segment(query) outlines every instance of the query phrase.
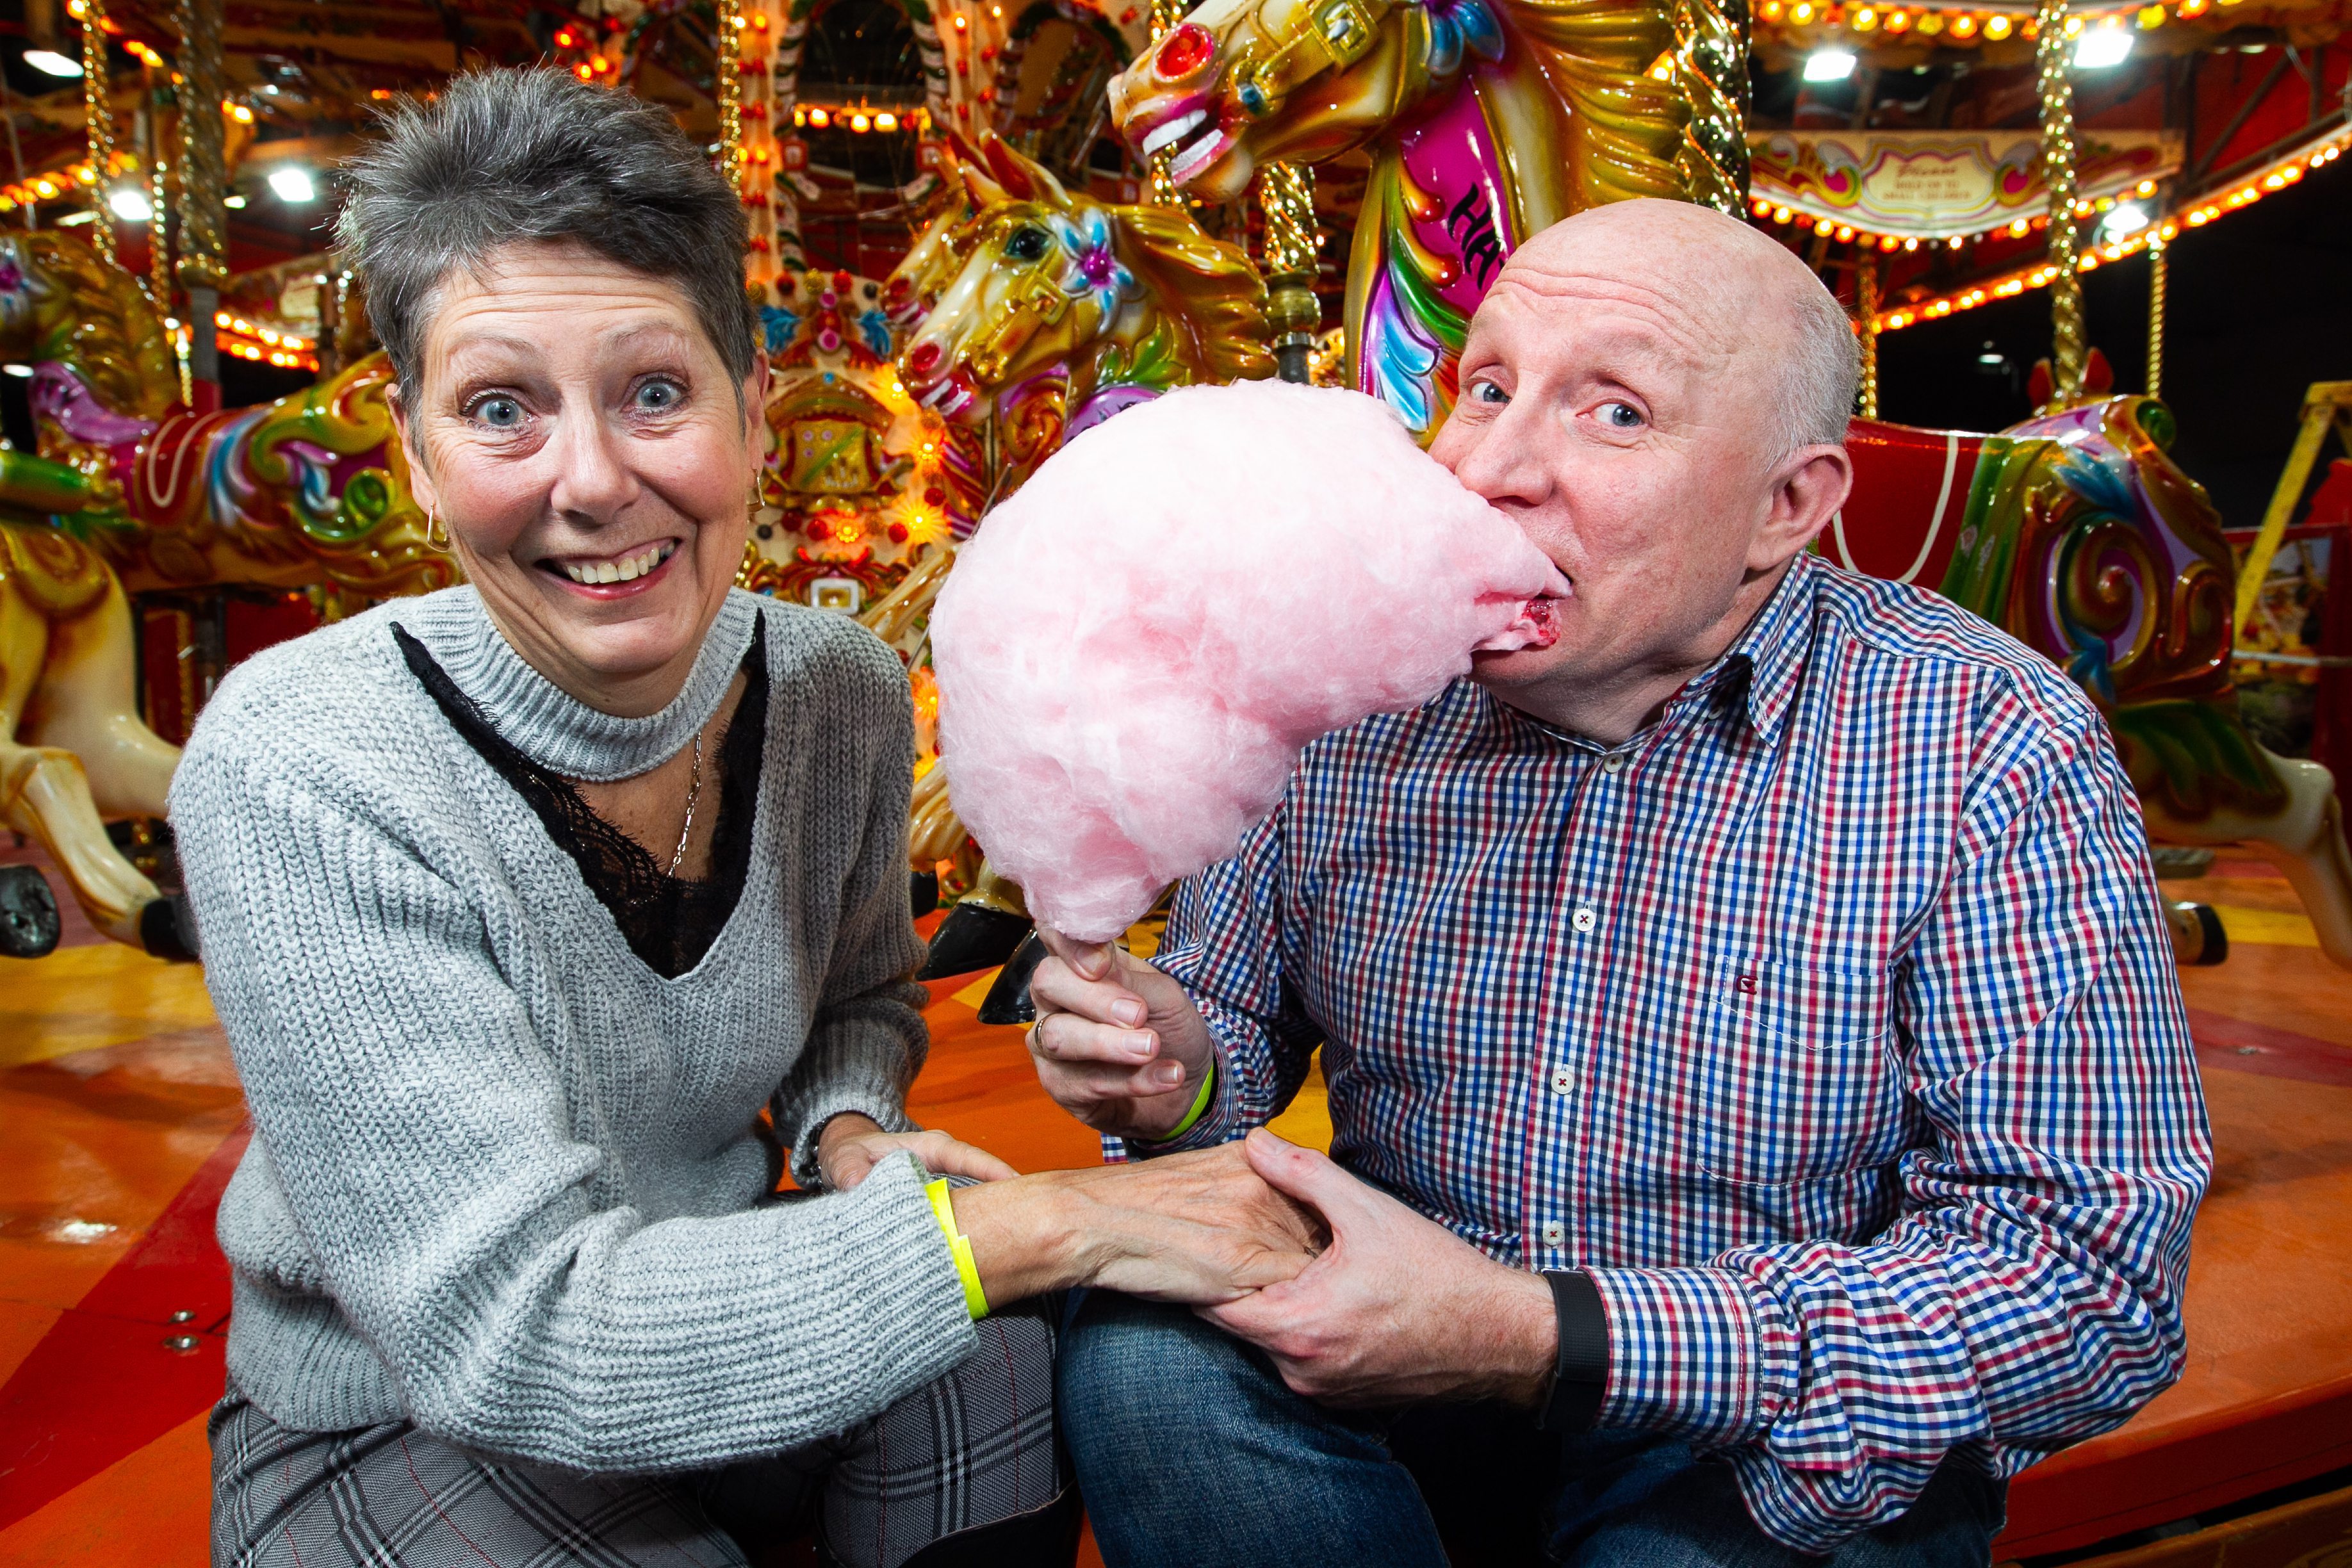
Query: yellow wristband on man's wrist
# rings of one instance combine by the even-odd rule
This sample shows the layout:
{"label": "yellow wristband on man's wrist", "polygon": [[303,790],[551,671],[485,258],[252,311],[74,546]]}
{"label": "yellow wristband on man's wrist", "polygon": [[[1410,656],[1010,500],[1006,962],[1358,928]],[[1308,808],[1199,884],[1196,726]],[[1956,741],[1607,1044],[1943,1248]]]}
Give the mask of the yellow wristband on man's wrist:
{"label": "yellow wristband on man's wrist", "polygon": [[924,1188],[935,1218],[948,1242],[963,1288],[968,1312],[974,1321],[985,1317],[990,1311],[968,1238],[959,1231],[955,1219],[949,1180],[938,1177]]}
{"label": "yellow wristband on man's wrist", "polygon": [[1173,1142],[1185,1134],[1200,1121],[1208,1109],[1213,1098],[1217,1074],[1217,1058],[1213,1053],[1202,1073],[1196,1098],[1185,1116],[1167,1132],[1147,1141],[1157,1143]]}

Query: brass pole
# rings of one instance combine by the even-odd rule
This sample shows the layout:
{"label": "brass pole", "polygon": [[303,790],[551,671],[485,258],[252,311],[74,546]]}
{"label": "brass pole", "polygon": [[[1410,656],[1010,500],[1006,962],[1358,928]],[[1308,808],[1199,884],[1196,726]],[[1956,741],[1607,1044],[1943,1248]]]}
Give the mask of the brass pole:
{"label": "brass pole", "polygon": [[1280,379],[1301,384],[1309,380],[1309,357],[1320,323],[1320,307],[1314,289],[1318,261],[1312,170],[1305,165],[1278,162],[1268,164],[1261,174],[1259,194],[1265,218],[1262,264],[1268,284],[1270,322]]}
{"label": "brass pole", "polygon": [[147,287],[151,302],[159,314],[171,315],[173,300],[169,237],[168,159],[164,121],[165,107],[170,98],[168,81],[151,64],[143,68],[142,82],[147,105],[144,154],[148,162],[151,216],[149,220],[150,273]]}
{"label": "brass pole", "polygon": [[220,373],[215,322],[220,289],[226,283],[226,224],[222,31],[222,0],[175,0],[174,19],[183,39],[180,58],[180,256],[174,270],[187,295],[192,393],[200,385],[210,389],[211,406],[218,406]]}
{"label": "brass pole", "polygon": [[736,0],[717,0],[714,98],[719,123],[720,171],[740,198],[743,175],[740,55],[741,14]]}
{"label": "brass pole", "polygon": [[2151,267],[2148,335],[2147,360],[2147,395],[2151,397],[2161,397],[2168,251],[2160,224],[2151,233],[2147,246]]}
{"label": "brass pole", "polygon": [[2085,338],[2075,235],[2077,191],[2074,122],[2069,71],[2071,39],[2065,29],[2067,0],[2042,0],[2038,12],[2037,66],[2042,163],[2049,202],[2048,254],[2056,272],[2050,284],[2053,328],[2053,387],[2044,413],[2070,406],[2081,398],[2086,357]]}
{"label": "brass pole", "polygon": [[1878,274],[1875,259],[1861,259],[1856,266],[1858,326],[1860,340],[1860,361],[1858,383],[1857,411],[1859,417],[1874,420],[1879,417],[1878,314],[1879,300]]}
{"label": "brass pole", "polygon": [[108,264],[119,264],[113,215],[106,198],[114,154],[113,112],[110,99],[110,73],[107,56],[104,10],[100,0],[85,0],[81,21],[89,163],[91,169],[94,220],[89,227],[94,247]]}
{"label": "brass pole", "polygon": [[[1154,205],[1185,209],[1188,203],[1168,173],[1175,153],[1172,148],[1154,154],[1149,159],[1147,199]],[[1187,8],[1186,0],[1151,0],[1150,14],[1150,50],[1156,52],[1160,44],[1181,21]]]}

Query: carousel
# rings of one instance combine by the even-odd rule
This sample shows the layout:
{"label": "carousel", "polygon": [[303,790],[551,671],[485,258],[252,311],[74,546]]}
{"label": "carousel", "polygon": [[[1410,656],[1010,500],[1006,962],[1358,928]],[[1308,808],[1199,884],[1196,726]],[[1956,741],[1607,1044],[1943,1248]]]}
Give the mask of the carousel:
{"label": "carousel", "polygon": [[[746,273],[771,364],[768,457],[740,584],[865,622],[903,658],[919,724],[908,879],[926,934],[932,1051],[912,1112],[1030,1171],[1092,1163],[1097,1141],[1044,1099],[1021,1041],[1035,945],[1022,897],[957,817],[927,619],[961,544],[1062,443],[1179,385],[1272,377],[1357,388],[1388,404],[1425,444],[1446,418],[1469,316],[1521,240],[1588,205],[1658,195],[1738,213],[1802,256],[1849,309],[1863,349],[1853,496],[1817,548],[1845,567],[1937,590],[2047,656],[2100,706],[2146,813],[2213,1121],[2217,1178],[2196,1225],[2186,1376],[2127,1424],[2019,1478],[1999,1561],[2176,1566],[2352,1563],[2352,876],[2336,780],[2352,773],[2352,344],[2342,282],[2352,258],[2352,45],[2347,0],[22,0],[0,55],[0,1563],[204,1562],[210,1495],[205,1416],[221,1389],[229,1289],[212,1219],[250,1130],[178,888],[165,795],[184,741],[224,673],[262,647],[457,575],[411,496],[363,295],[330,242],[338,174],[380,110],[472,66],[545,62],[670,108],[737,186],[752,235]],[[1276,1130],[1328,1146],[1319,1074]]]}

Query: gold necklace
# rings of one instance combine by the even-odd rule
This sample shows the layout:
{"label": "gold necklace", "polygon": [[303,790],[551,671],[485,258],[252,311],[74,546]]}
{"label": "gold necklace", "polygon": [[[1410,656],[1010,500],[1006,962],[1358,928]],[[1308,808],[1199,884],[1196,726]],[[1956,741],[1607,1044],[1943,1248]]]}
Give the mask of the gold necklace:
{"label": "gold necklace", "polygon": [[694,736],[689,790],[687,802],[685,820],[679,839],[671,858],[665,874],[675,877],[682,861],[690,837],[696,806],[703,782],[701,730],[698,729]]}

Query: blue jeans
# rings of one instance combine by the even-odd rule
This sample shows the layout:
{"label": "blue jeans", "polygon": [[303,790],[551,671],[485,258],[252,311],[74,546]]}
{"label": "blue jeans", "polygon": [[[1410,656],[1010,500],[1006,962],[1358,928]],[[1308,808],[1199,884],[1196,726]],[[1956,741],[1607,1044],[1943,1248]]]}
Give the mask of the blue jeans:
{"label": "blue jeans", "polygon": [[1346,1568],[1445,1568],[1450,1548],[1457,1563],[1554,1563],[1587,1568],[1985,1568],[2003,1512],[2005,1487],[1963,1461],[1948,1462],[1902,1519],[1853,1539],[1829,1559],[1798,1553],[1769,1539],[1748,1518],[1727,1466],[1697,1459],[1683,1443],[1628,1431],[1547,1435],[1526,1415],[1490,1405],[1425,1405],[1375,1415],[1329,1410],[1291,1392],[1262,1354],[1187,1312],[1097,1289],[1074,1301],[1057,1369],[1059,1415],[1097,1540],[1109,1568],[1222,1568],[1328,1563]]}

